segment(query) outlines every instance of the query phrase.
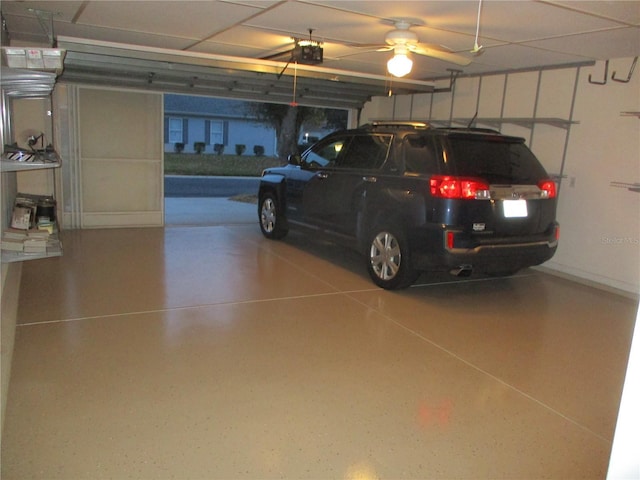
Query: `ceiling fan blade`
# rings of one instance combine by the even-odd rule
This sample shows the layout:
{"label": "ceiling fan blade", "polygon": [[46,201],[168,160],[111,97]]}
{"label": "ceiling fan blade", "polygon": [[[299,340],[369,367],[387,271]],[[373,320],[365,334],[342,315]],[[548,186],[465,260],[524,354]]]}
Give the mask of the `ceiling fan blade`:
{"label": "ceiling fan blade", "polygon": [[367,44],[359,43],[355,43],[337,42],[341,45],[353,48],[360,48],[373,49],[387,47],[389,46],[385,43],[373,43]]}
{"label": "ceiling fan blade", "polygon": [[333,57],[334,58],[339,59],[370,53],[376,53],[378,52],[392,50],[391,48],[387,49],[386,48],[382,49],[377,49],[361,50]]}
{"label": "ceiling fan blade", "polygon": [[414,47],[418,49],[427,49],[439,51],[449,53],[454,53],[454,50],[453,50],[446,46],[440,44],[426,43],[418,43],[420,44],[415,44]]}
{"label": "ceiling fan blade", "polygon": [[410,49],[414,53],[438,59],[461,66],[467,66],[472,63],[471,59],[465,56],[458,54],[449,52],[434,48],[425,45],[421,45]]}

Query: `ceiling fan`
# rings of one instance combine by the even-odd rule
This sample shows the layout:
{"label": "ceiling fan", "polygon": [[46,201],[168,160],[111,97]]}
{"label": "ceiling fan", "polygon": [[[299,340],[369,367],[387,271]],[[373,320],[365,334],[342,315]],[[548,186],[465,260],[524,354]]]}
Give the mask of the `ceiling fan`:
{"label": "ceiling fan", "polygon": [[387,64],[388,69],[391,74],[398,77],[404,76],[410,72],[413,64],[408,55],[410,53],[422,55],[438,59],[461,66],[466,66],[471,63],[471,59],[467,57],[454,52],[446,47],[441,45],[420,43],[417,34],[410,30],[411,24],[405,20],[395,20],[395,29],[388,32],[385,36],[385,44],[378,46],[377,51],[394,51],[394,56]]}

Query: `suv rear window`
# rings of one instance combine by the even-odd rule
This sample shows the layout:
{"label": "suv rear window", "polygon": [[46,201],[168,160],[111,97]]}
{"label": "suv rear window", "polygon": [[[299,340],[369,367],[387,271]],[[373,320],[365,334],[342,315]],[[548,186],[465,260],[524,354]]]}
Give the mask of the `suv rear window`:
{"label": "suv rear window", "polygon": [[451,173],[461,176],[479,177],[493,184],[535,184],[542,179],[548,176],[540,163],[522,140],[513,138],[479,136],[474,138],[452,135],[448,137],[450,150],[453,156],[454,167],[455,171]]}

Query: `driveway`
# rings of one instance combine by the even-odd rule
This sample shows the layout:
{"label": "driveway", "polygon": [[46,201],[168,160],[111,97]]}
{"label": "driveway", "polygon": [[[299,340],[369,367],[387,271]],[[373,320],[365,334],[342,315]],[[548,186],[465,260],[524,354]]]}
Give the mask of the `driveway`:
{"label": "driveway", "polygon": [[257,204],[232,199],[236,197],[257,194],[260,178],[256,177],[181,176],[169,175],[165,177],[165,225],[211,225],[253,223],[257,224]]}

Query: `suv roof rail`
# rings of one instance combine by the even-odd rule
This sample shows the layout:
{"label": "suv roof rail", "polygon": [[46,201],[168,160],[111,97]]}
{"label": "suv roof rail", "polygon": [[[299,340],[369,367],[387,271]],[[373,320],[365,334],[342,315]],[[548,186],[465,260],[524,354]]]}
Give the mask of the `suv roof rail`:
{"label": "suv roof rail", "polygon": [[458,132],[468,132],[487,133],[498,134],[503,135],[499,130],[489,128],[479,127],[442,127],[441,130],[446,130]]}
{"label": "suv roof rail", "polygon": [[369,124],[362,127],[370,126],[374,128],[377,127],[411,127],[415,129],[424,129],[432,127],[430,124],[425,122],[409,121],[374,121]]}

